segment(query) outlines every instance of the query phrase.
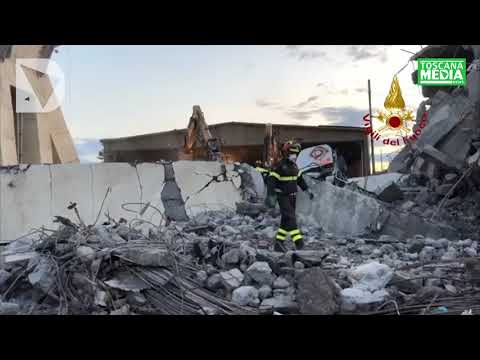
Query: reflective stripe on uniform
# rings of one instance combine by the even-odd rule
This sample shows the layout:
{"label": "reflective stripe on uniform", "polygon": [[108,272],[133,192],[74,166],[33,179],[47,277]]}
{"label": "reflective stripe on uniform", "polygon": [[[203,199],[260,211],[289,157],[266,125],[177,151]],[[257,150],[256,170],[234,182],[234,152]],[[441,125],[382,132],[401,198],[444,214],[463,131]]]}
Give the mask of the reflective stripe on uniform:
{"label": "reflective stripe on uniform", "polygon": [[281,228],[279,228],[278,231],[279,234],[287,235],[288,233],[287,231]]}
{"label": "reflective stripe on uniform", "polygon": [[267,173],[270,171],[268,170],[263,168],[257,167],[256,170],[263,173]]}
{"label": "reflective stripe on uniform", "polygon": [[290,231],[289,235],[290,234],[292,236],[299,234],[300,234],[300,230],[298,229],[297,229]]}
{"label": "reflective stripe on uniform", "polygon": [[291,176],[285,177],[281,176],[277,173],[272,171],[271,173],[270,171],[270,176],[272,176],[279,180],[280,181],[296,181],[298,178],[298,176]]}
{"label": "reflective stripe on uniform", "polygon": [[286,239],[286,236],[284,235],[277,234],[276,237],[277,240],[282,240],[282,241]]}
{"label": "reflective stripe on uniform", "polygon": [[292,239],[294,242],[299,240],[302,239],[302,235],[300,234],[293,236]]}

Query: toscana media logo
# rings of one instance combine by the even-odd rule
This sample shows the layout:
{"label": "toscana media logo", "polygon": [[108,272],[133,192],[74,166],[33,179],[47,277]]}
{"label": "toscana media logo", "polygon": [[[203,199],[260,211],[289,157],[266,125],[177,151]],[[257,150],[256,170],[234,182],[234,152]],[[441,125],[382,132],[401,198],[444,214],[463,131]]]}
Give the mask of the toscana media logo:
{"label": "toscana media logo", "polygon": [[426,86],[466,86],[466,58],[417,58],[418,78],[417,85]]}
{"label": "toscana media logo", "polygon": [[[417,128],[414,131],[415,119],[412,109],[406,107],[402,94],[398,78],[394,75],[390,88],[390,90],[384,102],[384,109],[372,115],[371,120],[368,113],[363,117],[365,130],[365,133],[371,136],[375,141],[380,142],[386,145],[397,146],[402,146],[410,142],[416,141],[425,127],[427,122],[426,113],[422,118]],[[372,124],[372,119],[374,119],[376,123]]]}

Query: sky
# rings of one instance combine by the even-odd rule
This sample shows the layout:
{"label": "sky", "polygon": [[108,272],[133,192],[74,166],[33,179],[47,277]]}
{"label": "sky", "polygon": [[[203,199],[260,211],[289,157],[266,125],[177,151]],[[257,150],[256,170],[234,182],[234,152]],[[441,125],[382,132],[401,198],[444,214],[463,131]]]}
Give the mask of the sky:
{"label": "sky", "polygon": [[[209,124],[234,121],[247,122],[312,125],[363,126],[362,116],[368,112],[367,80],[371,80],[373,110],[382,108],[394,74],[407,65],[398,77],[406,105],[415,109],[423,99],[420,88],[412,83],[411,74],[415,65],[408,62],[411,55],[421,49],[421,45],[318,45],[248,46],[244,45],[150,46],[82,46],[62,45],[53,57],[65,73],[66,93],[63,108],[65,119],[72,135],[82,162],[99,161],[96,157],[101,147],[98,139],[128,136],[183,128],[187,126],[193,105],[200,105]],[[381,151],[386,162],[393,148],[376,146],[377,154]]]}

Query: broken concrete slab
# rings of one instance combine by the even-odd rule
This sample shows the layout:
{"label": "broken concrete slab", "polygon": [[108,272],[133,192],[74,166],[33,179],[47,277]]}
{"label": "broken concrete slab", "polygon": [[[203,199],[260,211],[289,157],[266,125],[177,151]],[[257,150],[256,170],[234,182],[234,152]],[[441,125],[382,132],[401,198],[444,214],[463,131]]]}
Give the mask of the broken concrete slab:
{"label": "broken concrete slab", "polygon": [[399,187],[395,182],[391,182],[389,183],[384,185],[377,188],[375,192],[379,200],[386,202],[392,202],[400,200],[402,200],[404,196],[402,191]]}
{"label": "broken concrete slab", "polygon": [[[435,148],[431,145],[428,144],[423,147],[422,154],[425,157],[427,157],[432,160],[437,164],[445,169],[460,170],[462,166],[463,161],[459,163],[452,158],[448,155]],[[435,174],[431,174],[430,178],[436,178]]]}
{"label": "broken concrete slab", "polygon": [[457,126],[442,140],[437,143],[436,148],[443,153],[448,155],[448,157],[454,161],[459,164],[463,164],[469,152],[471,145],[471,141],[473,132],[471,128]]}
{"label": "broken concrete slab", "polygon": [[168,267],[173,263],[173,259],[171,254],[165,249],[154,248],[148,247],[126,247],[128,248],[118,249],[113,252],[119,255],[128,260],[136,264],[144,266],[164,267]]}
{"label": "broken concrete slab", "polygon": [[417,234],[427,237],[440,238],[444,237],[449,239],[453,239],[457,238],[458,231],[452,227],[445,224],[434,221],[430,221],[414,214],[402,212],[395,210],[391,210],[391,213],[381,230],[381,234],[391,235],[400,239],[404,239],[415,236]]}
{"label": "broken concrete slab", "polygon": [[338,289],[331,278],[319,267],[316,267],[304,270],[296,276],[297,290],[296,300],[299,306],[299,310],[301,314],[330,315],[334,314],[339,311],[340,305],[340,298]]}
{"label": "broken concrete slab", "polygon": [[261,302],[260,309],[262,311],[272,311],[274,310],[280,312],[293,313],[298,312],[299,306],[298,308],[298,303],[295,302],[293,297],[288,295],[279,295],[274,297],[265,299]]}
{"label": "broken concrete slab", "polygon": [[376,175],[372,175],[364,177],[350,178],[349,183],[353,182],[357,184],[361,188],[370,192],[375,193],[389,185],[393,182],[393,184],[397,182],[405,175],[397,172],[390,172],[388,173]]}
{"label": "broken concrete slab", "polygon": [[474,107],[472,102],[465,96],[453,96],[449,94],[444,94],[441,102],[438,106],[433,103],[428,113],[428,123],[415,143],[419,148],[423,148],[427,145],[436,146],[438,142],[444,138],[451,130],[457,126],[469,116],[474,115]]}
{"label": "broken concrete slab", "polygon": [[20,308],[19,304],[15,303],[5,302],[1,302],[0,300],[0,315],[15,315],[19,314],[20,310]]}
{"label": "broken concrete slab", "polygon": [[297,215],[300,223],[311,225],[333,234],[354,236],[381,229],[388,216],[388,210],[375,199],[357,192],[335,186],[327,182],[317,182],[305,177],[311,190],[315,195],[313,201],[309,199],[308,195],[300,192],[297,197]]}
{"label": "broken concrete slab", "polygon": [[139,292],[146,289],[149,289],[151,286],[129,272],[120,272],[115,275],[115,277],[105,282],[105,284],[112,288],[119,289],[124,291]]}

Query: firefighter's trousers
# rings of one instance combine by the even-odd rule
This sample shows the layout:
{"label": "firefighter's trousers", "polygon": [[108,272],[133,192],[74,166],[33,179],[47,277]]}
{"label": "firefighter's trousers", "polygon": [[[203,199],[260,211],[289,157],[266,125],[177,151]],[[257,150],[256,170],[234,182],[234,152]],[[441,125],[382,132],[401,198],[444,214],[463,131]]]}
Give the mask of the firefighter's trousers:
{"label": "firefighter's trousers", "polygon": [[278,194],[277,197],[280,209],[281,215],[281,223],[276,236],[276,240],[284,241],[289,234],[294,242],[302,239],[302,235],[297,225],[296,216],[296,193],[288,195],[282,194]]}

